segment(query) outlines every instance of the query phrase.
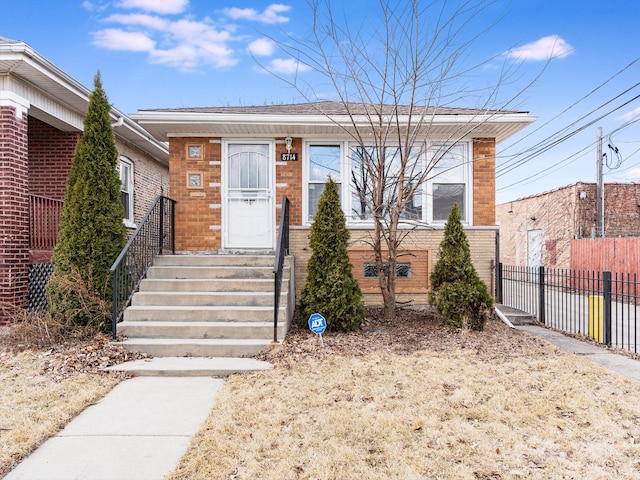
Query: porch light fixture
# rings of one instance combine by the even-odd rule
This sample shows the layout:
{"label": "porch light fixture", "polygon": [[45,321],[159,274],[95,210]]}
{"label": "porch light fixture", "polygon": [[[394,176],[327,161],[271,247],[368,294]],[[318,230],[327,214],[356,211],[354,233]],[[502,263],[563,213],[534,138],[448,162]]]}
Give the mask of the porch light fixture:
{"label": "porch light fixture", "polygon": [[292,148],[292,142],[293,140],[291,136],[287,136],[285,139],[285,144],[287,152],[290,153]]}

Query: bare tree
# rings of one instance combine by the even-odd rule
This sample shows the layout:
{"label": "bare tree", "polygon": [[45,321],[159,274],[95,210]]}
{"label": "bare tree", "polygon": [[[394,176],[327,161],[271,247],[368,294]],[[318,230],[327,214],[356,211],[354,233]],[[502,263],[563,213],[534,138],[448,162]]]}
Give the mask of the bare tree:
{"label": "bare tree", "polygon": [[[311,0],[313,20],[309,40],[290,39],[289,43],[277,42],[283,50],[321,75],[323,83],[305,81],[306,75],[297,75],[293,78],[279,77],[350,136],[353,147],[350,152],[351,172],[352,218],[373,221],[369,241],[373,250],[386,318],[394,318],[396,305],[396,270],[399,247],[409,230],[397,228],[404,223],[418,225],[422,221],[421,202],[415,200],[425,193],[424,186],[432,177],[456,166],[450,160],[456,145],[493,117],[502,113],[506,103],[498,104],[499,88],[513,72],[504,67],[490,88],[476,91],[465,85],[465,80],[490,60],[469,64],[470,49],[490,27],[468,36],[470,30],[489,1],[461,1],[454,4],[444,1],[421,2],[417,0],[380,0],[377,8],[362,13],[364,21],[356,30],[350,27],[351,17],[342,22],[336,19],[330,0]],[[477,103],[475,108],[466,110],[467,121],[451,131],[435,145],[428,142],[435,136],[437,116],[460,111],[450,109],[460,101]],[[317,102],[320,92],[328,92],[336,99],[335,103]],[[451,188],[451,208],[458,197],[455,188]],[[379,18],[371,19],[372,10],[379,11]]]}

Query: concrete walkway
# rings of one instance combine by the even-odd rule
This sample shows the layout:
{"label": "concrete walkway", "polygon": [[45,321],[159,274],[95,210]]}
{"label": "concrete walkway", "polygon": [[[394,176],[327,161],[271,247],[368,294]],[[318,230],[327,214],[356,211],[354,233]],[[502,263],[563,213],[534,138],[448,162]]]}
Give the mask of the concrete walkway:
{"label": "concrete walkway", "polygon": [[[224,383],[223,379],[207,377],[136,377],[120,383],[98,403],[88,408],[57,435],[47,441],[4,478],[8,480],[162,480],[176,468],[181,457],[186,451],[193,436],[210,413],[217,393]],[[636,381],[640,381],[640,362],[539,326],[523,325],[515,328],[543,338],[563,350],[589,359],[611,370]],[[163,364],[161,370],[169,370],[168,366]]]}
{"label": "concrete walkway", "polygon": [[4,478],[8,480],[162,480],[176,468],[181,457],[186,451],[193,436],[210,413],[217,393],[224,383],[223,379],[200,377],[179,378],[175,377],[139,377],[126,380],[119,384],[97,404],[89,407],[56,436],[49,439]]}
{"label": "concrete walkway", "polygon": [[537,336],[551,343],[564,351],[582,356],[611,370],[633,380],[640,381],[640,361],[629,358],[623,355],[612,352],[603,347],[593,345],[540,326],[530,325],[524,325],[514,327],[518,330],[524,331]]}

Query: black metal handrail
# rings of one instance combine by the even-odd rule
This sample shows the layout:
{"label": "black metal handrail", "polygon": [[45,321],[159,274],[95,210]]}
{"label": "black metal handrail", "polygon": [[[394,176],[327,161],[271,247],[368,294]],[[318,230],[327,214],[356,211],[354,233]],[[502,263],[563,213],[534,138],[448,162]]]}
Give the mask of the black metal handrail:
{"label": "black metal handrail", "polygon": [[284,260],[289,251],[289,208],[290,200],[284,195],[282,201],[277,245],[275,259],[274,272],[274,328],[273,341],[278,342],[277,336],[278,320],[280,297],[282,283]]}
{"label": "black metal handrail", "polygon": [[175,200],[159,195],[110,269],[113,280],[112,303],[112,335],[115,340],[117,333],[117,324],[123,317],[124,311],[157,255],[169,250],[175,254]]}

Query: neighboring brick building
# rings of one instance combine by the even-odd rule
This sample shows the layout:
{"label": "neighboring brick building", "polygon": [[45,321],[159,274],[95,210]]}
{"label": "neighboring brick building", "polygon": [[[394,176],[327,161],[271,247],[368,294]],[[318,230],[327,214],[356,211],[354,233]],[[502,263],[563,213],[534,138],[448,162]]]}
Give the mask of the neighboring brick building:
{"label": "neighboring brick building", "polygon": [[[498,205],[496,209],[497,220],[500,227],[500,260],[506,264],[522,266],[540,266],[564,268],[571,268],[571,239],[590,238],[596,235],[596,208],[597,188],[595,183],[579,182],[565,187]],[[640,183],[623,184],[619,183],[604,183],[604,213],[605,237],[640,237]]]}
{"label": "neighboring brick building", "polygon": [[[0,37],[0,306],[26,306],[27,298],[29,265],[49,261],[56,241],[58,218],[65,192],[67,179],[76,145],[82,134],[84,117],[91,90],[80,84],[24,43]],[[128,207],[125,211],[125,223],[130,229],[140,220],[157,194],[168,191],[168,150],[165,144],[154,139],[136,123],[113,107],[111,113],[120,161],[121,177],[124,181],[122,192],[123,201]],[[4,318],[0,307],[0,321]]]}
{"label": "neighboring brick building", "polygon": [[[359,195],[357,179],[366,174],[357,164],[358,148],[349,132],[352,118],[368,126],[362,106],[351,105],[353,117],[348,116],[345,106],[333,101],[309,104],[146,110],[130,116],[161,141],[169,141],[171,196],[176,200],[176,248],[181,252],[208,252],[274,250],[281,197],[285,195],[290,199],[291,251],[296,257],[296,285],[299,292],[305,280],[307,260],[311,253],[308,244],[309,230],[327,174],[331,174],[340,185],[342,202],[351,236],[351,262],[370,303],[379,301],[376,279],[366,278],[371,255],[367,240],[372,228],[370,211]],[[488,112],[479,110],[442,108],[430,110],[424,136],[424,146],[418,154],[419,168],[428,168],[442,154],[444,160],[435,167],[422,192],[406,210],[407,216],[401,227],[404,240],[401,261],[407,263],[406,278],[398,278],[397,289],[400,301],[426,302],[431,268],[435,261],[445,222],[453,202],[460,205],[474,263],[482,279],[491,286],[493,263],[496,257],[495,186],[495,145],[534,121],[526,112]],[[406,122],[405,107],[399,108],[399,122]],[[460,131],[481,133],[470,133],[460,139]]]}

